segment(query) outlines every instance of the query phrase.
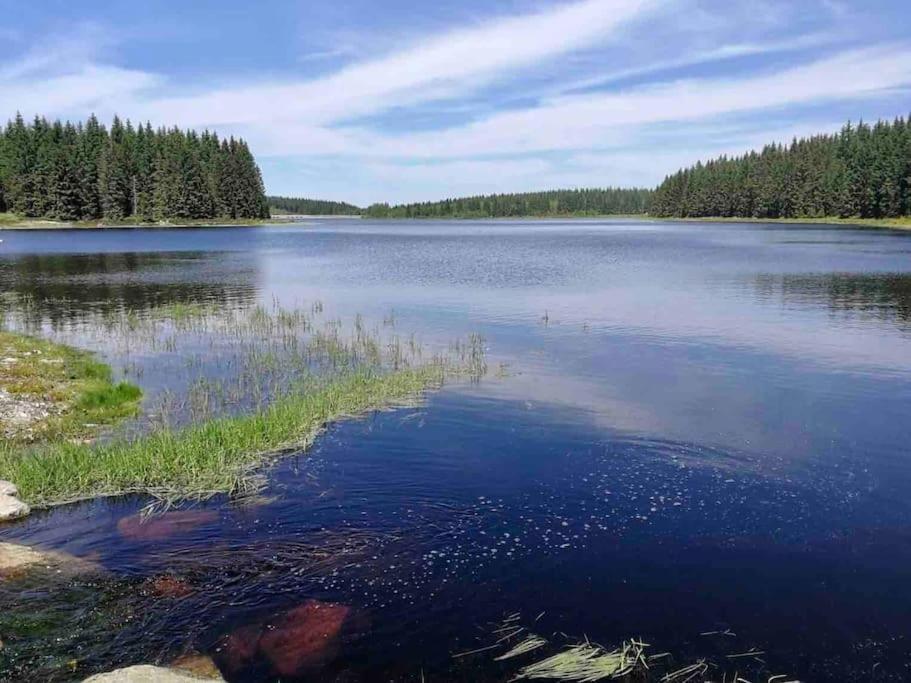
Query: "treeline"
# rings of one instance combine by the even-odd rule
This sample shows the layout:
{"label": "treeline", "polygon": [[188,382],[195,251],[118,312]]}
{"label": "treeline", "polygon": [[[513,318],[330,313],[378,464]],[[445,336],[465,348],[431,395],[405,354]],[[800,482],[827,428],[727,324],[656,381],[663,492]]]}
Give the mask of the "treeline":
{"label": "treeline", "polygon": [[284,213],[302,215],[359,215],[363,212],[361,208],[348,203],[332,201],[278,196],[267,196],[267,203],[275,213]]}
{"label": "treeline", "polygon": [[28,125],[19,114],[0,134],[0,209],[29,217],[63,220],[151,220],[220,218],[233,219],[268,218],[269,212],[260,171],[245,141],[232,138],[222,140],[215,134],[130,124],[115,117],[109,129],[92,116],[85,123],[53,122],[37,117]]}
{"label": "treeline", "polygon": [[830,217],[892,218],[911,215],[911,119],[899,118],[892,122],[880,121],[874,125],[849,123],[838,133],[795,140],[789,145],[770,145],[760,151],[733,158],[723,157],[682,170],[666,178],[655,192],[650,213],[654,215],[672,217],[720,217],[775,218]]}
{"label": "treeline", "polygon": [[488,218],[538,216],[589,216],[619,214],[644,214],[648,209],[652,191],[645,189],[606,188],[602,189],[586,189],[560,190],[515,194],[498,194],[392,206],[385,204],[374,204],[365,210],[364,215],[376,218]]}

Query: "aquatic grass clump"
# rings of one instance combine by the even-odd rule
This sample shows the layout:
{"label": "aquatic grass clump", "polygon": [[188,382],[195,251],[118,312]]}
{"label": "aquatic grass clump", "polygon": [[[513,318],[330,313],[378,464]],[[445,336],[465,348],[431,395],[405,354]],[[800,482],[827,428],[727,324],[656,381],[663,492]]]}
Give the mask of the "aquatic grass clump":
{"label": "aquatic grass clump", "polygon": [[0,445],[0,477],[16,481],[23,499],[35,507],[48,506],[89,498],[140,492],[166,499],[207,498],[217,494],[239,494],[255,492],[262,484],[254,475],[270,455],[289,449],[305,449],[326,425],[335,420],[416,400],[424,391],[443,382],[444,369],[440,364],[392,372],[360,371],[330,380],[311,391],[288,394],[257,413],[217,419],[177,430],[165,429],[131,439],[98,444],[60,442],[29,450],[15,449],[6,444]]}
{"label": "aquatic grass clump", "polygon": [[522,668],[517,674],[514,680],[529,679],[543,679],[591,683],[595,681],[622,677],[641,667],[647,668],[644,652],[646,645],[636,640],[629,640],[617,649],[609,651],[597,645],[587,642],[576,645],[540,661]]}
{"label": "aquatic grass clump", "polygon": [[[452,655],[457,658],[508,648],[503,654],[494,657],[493,661],[513,665],[512,660],[526,657],[546,647],[549,652],[516,670],[508,680],[546,680],[576,683],[591,683],[608,680],[637,681],[641,683],[747,683],[751,680],[762,680],[768,683],[797,683],[788,676],[780,674],[771,674],[761,656],[765,652],[755,647],[743,652],[725,653],[713,659],[701,658],[692,663],[681,666],[670,652],[649,654],[650,645],[633,637],[611,650],[588,640],[565,642],[566,634],[558,632],[564,640],[563,644],[552,643],[522,626],[520,613],[514,613],[491,631],[497,639],[493,644]],[[729,664],[735,661],[747,664],[747,659],[752,666],[731,671]],[[712,635],[717,632],[707,632],[699,635]],[[544,611],[534,621],[544,616]]]}
{"label": "aquatic grass clump", "polygon": [[509,651],[495,658],[495,661],[505,661],[513,658],[518,657],[548,645],[546,640],[534,634],[531,634],[511,648]]}
{"label": "aquatic grass clump", "polygon": [[87,410],[93,410],[103,408],[110,408],[137,401],[141,397],[142,393],[138,387],[128,382],[120,382],[112,385],[91,388],[82,394],[76,402],[76,407]]}

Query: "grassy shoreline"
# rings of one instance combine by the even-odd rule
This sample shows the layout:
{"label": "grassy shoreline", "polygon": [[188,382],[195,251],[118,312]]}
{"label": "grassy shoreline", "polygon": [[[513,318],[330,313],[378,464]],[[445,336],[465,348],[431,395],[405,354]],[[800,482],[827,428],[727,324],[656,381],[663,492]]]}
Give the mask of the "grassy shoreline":
{"label": "grassy shoreline", "polygon": [[288,222],[275,219],[183,219],[172,221],[144,221],[128,218],[121,221],[94,220],[88,221],[60,221],[47,219],[29,218],[7,213],[0,213],[0,230],[62,230],[85,229],[124,229],[161,228],[165,229],[223,227],[272,225]]}
{"label": "grassy shoreline", "polygon": [[203,499],[219,494],[241,494],[256,491],[260,484],[254,473],[274,455],[290,449],[306,449],[330,422],[415,401],[426,391],[443,383],[444,368],[439,364],[383,373],[361,370],[308,391],[289,394],[260,412],[234,417],[219,418],[177,430],[156,431],[148,435],[101,444],[56,442],[23,454],[0,444],[0,477],[16,482],[22,498],[34,507],[49,507],[82,499],[141,493],[165,499]]}
{"label": "grassy shoreline", "polygon": [[114,383],[110,366],[98,361],[91,353],[25,335],[0,331],[0,391],[4,395],[7,415],[0,413],[0,434],[5,448],[18,448],[29,442],[83,440],[92,438],[104,427],[137,414],[142,393],[135,385],[125,382]]}
{"label": "grassy shoreline", "polygon": [[[479,337],[450,348],[450,355],[425,356],[413,336],[404,342],[393,332],[390,339],[368,329],[359,315],[343,334],[341,321],[332,319],[318,327],[322,304],[314,304],[310,310],[255,307],[225,312],[192,305],[166,307],[140,318],[128,311],[98,322],[106,340],[128,354],[150,349],[180,361],[180,368],[198,367],[199,357],[178,352],[178,336],[188,342],[220,339],[223,362],[230,376],[214,381],[205,375],[177,386],[177,395],[166,391],[150,397],[147,423],[91,441],[105,425],[138,413],[140,389],[130,384],[113,384],[110,368],[88,352],[16,333],[0,331],[0,359],[14,361],[0,364],[0,417],[16,417],[34,406],[10,397],[21,394],[50,418],[49,426],[24,439],[0,438],[0,478],[16,483],[21,499],[37,509],[86,499],[138,493],[169,501],[208,498],[217,494],[242,495],[258,491],[266,480],[259,472],[278,454],[306,449],[329,423],[368,412],[412,404],[449,377],[484,371]],[[56,396],[67,411],[50,411],[40,397]]]}

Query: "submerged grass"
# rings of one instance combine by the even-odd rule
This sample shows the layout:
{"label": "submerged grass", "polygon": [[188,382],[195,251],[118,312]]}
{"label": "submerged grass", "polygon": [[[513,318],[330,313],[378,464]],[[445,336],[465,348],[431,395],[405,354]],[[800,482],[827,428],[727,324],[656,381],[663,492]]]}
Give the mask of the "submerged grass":
{"label": "submerged grass", "polygon": [[[143,415],[96,443],[70,438],[74,430],[61,429],[35,445],[0,439],[0,478],[16,482],[22,498],[34,507],[50,506],[82,499],[130,493],[150,494],[166,501],[207,498],[217,494],[252,494],[264,484],[257,472],[278,451],[305,448],[328,422],[413,400],[448,377],[458,376],[476,380],[486,372],[484,340],[476,335],[437,353],[428,353],[414,336],[403,338],[393,329],[370,328],[360,315],[348,326],[338,319],[321,319],[322,304],[285,310],[278,303],[225,310],[205,302],[174,302],[143,311],[109,311],[57,326],[42,325],[31,300],[13,302],[5,320],[9,328],[54,336],[54,340],[106,349],[110,357],[123,363],[123,374],[141,379],[146,373],[169,378],[166,386],[150,386]],[[109,367],[94,360],[90,354],[11,333],[7,337],[37,350],[66,354],[58,369],[63,375],[92,378],[66,399],[72,413],[79,415],[81,423],[109,424],[137,404],[140,391],[131,384],[113,384]],[[53,388],[44,377],[29,375],[30,390],[41,394]]]}
{"label": "submerged grass", "polygon": [[254,414],[216,419],[177,430],[161,430],[129,440],[119,440],[97,445],[60,442],[24,452],[7,444],[0,445],[0,476],[16,482],[23,499],[33,506],[49,506],[79,499],[133,493],[145,493],[168,499],[209,497],[220,493],[239,494],[255,492],[259,485],[255,473],[269,455],[286,449],[307,447],[328,422],[412,400],[444,379],[441,365],[383,373],[362,370],[330,381],[313,390],[292,393]]}

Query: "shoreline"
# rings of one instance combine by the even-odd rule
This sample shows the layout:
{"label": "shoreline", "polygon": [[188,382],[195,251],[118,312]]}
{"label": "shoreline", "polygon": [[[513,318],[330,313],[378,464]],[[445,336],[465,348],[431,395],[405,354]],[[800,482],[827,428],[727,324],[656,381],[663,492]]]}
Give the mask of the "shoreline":
{"label": "shoreline", "polygon": [[301,221],[317,220],[363,219],[381,221],[543,221],[566,220],[572,221],[597,220],[635,220],[661,222],[768,224],[773,225],[822,225],[901,230],[911,230],[911,217],[875,219],[830,217],[812,218],[683,217],[668,217],[639,214],[575,215],[568,214],[486,217],[453,216],[427,217],[384,217],[328,215],[289,216],[274,216],[269,219],[205,219],[174,222],[169,221],[108,223],[101,221],[57,221],[46,219],[21,219],[5,222],[0,214],[0,231],[144,229],[177,229],[243,227],[262,227],[278,225],[293,225]]}
{"label": "shoreline", "polygon": [[771,219],[767,218],[723,217],[670,217],[648,216],[649,220],[664,222],[722,223],[801,225],[825,225],[847,227],[883,228],[901,230],[911,230],[911,217],[875,219],[830,217],[814,218],[783,218]]}
{"label": "shoreline", "polygon": [[647,222],[727,223],[787,225],[825,225],[841,227],[861,227],[882,229],[911,230],[911,217],[876,219],[831,217],[815,218],[783,218],[705,217],[668,217],[643,214],[570,215],[564,214],[550,215],[483,217],[461,217],[457,216],[441,217],[364,217],[370,220],[385,221],[395,220],[420,222],[425,221],[500,221],[607,220],[637,220]]}
{"label": "shoreline", "polygon": [[225,219],[221,220],[205,219],[197,221],[173,222],[168,221],[154,222],[122,222],[108,223],[101,221],[56,221],[45,219],[22,219],[9,222],[0,221],[0,231],[57,230],[93,230],[116,229],[178,229],[201,228],[234,227],[253,227],[280,224],[285,222],[272,219]]}

